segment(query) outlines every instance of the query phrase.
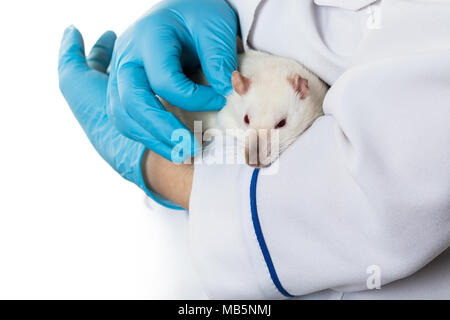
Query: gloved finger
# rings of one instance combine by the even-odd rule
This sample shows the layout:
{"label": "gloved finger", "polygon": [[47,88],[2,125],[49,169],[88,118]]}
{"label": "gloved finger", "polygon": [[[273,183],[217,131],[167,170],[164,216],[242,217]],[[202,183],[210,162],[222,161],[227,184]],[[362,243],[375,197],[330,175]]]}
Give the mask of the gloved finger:
{"label": "gloved finger", "polygon": [[219,93],[223,95],[229,95],[233,89],[231,82],[232,73],[238,68],[237,57],[237,49],[236,40],[238,29],[238,25],[237,18],[233,10],[224,2],[214,2],[218,6],[222,6],[217,10],[221,9],[222,18],[218,21],[214,15],[210,16],[206,15],[203,22],[208,28],[208,32],[202,32],[193,36],[198,38],[194,40],[204,74],[210,85]]}
{"label": "gloved finger", "polygon": [[[184,74],[181,62],[181,56],[182,50],[177,35],[173,34],[173,30],[159,30],[157,28],[152,31],[143,44],[142,58],[147,75],[151,86],[155,93],[175,106],[191,111],[204,111],[219,110],[224,106],[226,101],[224,97],[216,92],[213,88],[209,86],[196,84],[188,78]],[[147,52],[152,52],[152,54],[143,54]],[[154,46],[159,47],[156,51]],[[167,40],[172,38],[172,42]],[[153,31],[158,30],[158,32]]]}
{"label": "gloved finger", "polygon": [[[190,150],[186,150],[186,156],[194,156],[199,150],[199,146],[192,134],[178,118],[170,112],[166,111],[162,104],[154,94],[150,88],[145,71],[142,67],[134,63],[129,62],[121,66],[117,73],[118,90],[122,106],[133,119],[136,122],[143,128],[150,132],[152,136],[159,140],[159,142],[173,149],[179,142],[172,140],[173,135],[176,130],[184,131],[185,135],[190,141]],[[150,149],[155,146],[148,146]]]}
{"label": "gloved finger", "polygon": [[106,73],[108,67],[110,63],[113,52],[115,42],[117,38],[116,34],[111,31],[107,31],[102,35],[93,47],[87,59],[88,66],[91,68],[103,73]]}
{"label": "gloved finger", "polygon": [[132,140],[141,142],[144,145],[151,150],[156,152],[166,158],[170,158],[171,147],[159,141],[152,134],[148,132],[132,119],[125,109],[121,104],[117,83],[117,77],[115,76],[116,72],[111,72],[110,80],[108,84],[107,105],[107,114],[110,121],[111,121],[121,134]]}
{"label": "gloved finger", "polygon": [[60,49],[59,60],[59,64],[58,69],[60,74],[66,70],[75,71],[84,71],[88,70],[85,54],[84,43],[83,38],[81,34],[74,26],[70,26],[65,30],[62,41]]}

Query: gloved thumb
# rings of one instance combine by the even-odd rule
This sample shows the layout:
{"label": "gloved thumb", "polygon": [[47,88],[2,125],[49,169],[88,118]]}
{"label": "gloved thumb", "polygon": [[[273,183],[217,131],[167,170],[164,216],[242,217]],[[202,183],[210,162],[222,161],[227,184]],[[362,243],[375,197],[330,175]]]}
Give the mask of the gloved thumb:
{"label": "gloved thumb", "polygon": [[[61,91],[72,110],[82,124],[80,116],[84,110],[88,108],[91,112],[94,110],[93,105],[103,109],[105,105],[108,78],[107,74],[95,71],[89,67],[86,59],[83,39],[81,34],[75,27],[68,27],[64,33],[63,39],[61,44],[59,62],[59,85]],[[108,65],[113,45],[108,42],[107,52],[102,52],[102,59],[100,59],[99,51],[95,49],[90,57],[102,64],[101,69],[105,65]],[[109,34],[107,38],[103,37],[96,43],[106,44],[105,40],[112,39]]]}
{"label": "gloved thumb", "polygon": [[70,26],[65,30],[61,44],[59,56],[59,60],[58,69],[60,74],[68,70],[73,71],[84,71],[88,69],[86,61],[84,43],[83,38],[81,34],[74,26]]}

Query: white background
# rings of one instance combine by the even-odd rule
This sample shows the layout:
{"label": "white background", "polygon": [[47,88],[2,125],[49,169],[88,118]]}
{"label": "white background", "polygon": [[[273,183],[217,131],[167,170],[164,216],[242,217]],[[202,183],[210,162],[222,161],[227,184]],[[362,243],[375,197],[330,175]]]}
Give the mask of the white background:
{"label": "white background", "polygon": [[204,298],[188,256],[187,237],[187,215],[151,209],[145,204],[144,195],[138,188],[122,179],[96,153],[71,113],[58,89],[57,64],[59,44],[65,27],[73,23],[84,34],[87,51],[104,31],[110,28],[119,34],[157,1],[81,0],[2,1],[0,5],[0,33],[1,37],[0,64],[0,142],[0,299],[91,299]]}

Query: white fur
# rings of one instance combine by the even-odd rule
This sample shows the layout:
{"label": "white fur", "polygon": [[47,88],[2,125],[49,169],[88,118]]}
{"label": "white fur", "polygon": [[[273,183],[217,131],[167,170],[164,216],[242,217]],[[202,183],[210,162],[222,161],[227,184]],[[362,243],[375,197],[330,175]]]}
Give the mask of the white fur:
{"label": "white fur", "polygon": [[[238,129],[242,132],[249,129],[260,130],[272,130],[280,120],[285,118],[287,122],[286,126],[276,130],[279,137],[279,153],[270,154],[270,146],[268,157],[265,164],[270,164],[290,145],[323,113],[322,104],[328,88],[318,77],[294,60],[279,57],[256,51],[249,51],[238,56],[239,62],[239,71],[245,76],[251,79],[251,84],[247,93],[241,96],[235,92],[228,96],[226,106],[219,112],[188,112],[170,105],[164,101],[163,102],[167,109],[174,114],[193,132],[193,121],[203,121],[203,131],[210,129]],[[308,97],[302,100],[287,79],[298,73],[303,78],[307,79],[310,89]],[[203,84],[207,84],[205,77],[201,74],[196,76],[196,81]],[[244,118],[247,113],[250,119],[250,126],[245,123]],[[242,140],[242,136],[237,137]]]}

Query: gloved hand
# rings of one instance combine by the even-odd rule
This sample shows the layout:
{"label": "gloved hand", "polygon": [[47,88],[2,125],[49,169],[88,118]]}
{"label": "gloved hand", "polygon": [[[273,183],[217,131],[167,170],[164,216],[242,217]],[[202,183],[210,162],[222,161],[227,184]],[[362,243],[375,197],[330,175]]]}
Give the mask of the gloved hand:
{"label": "gloved hand", "polygon": [[[113,56],[108,90],[107,111],[110,118],[121,133],[174,162],[182,162],[185,158],[195,155],[199,150],[199,144],[189,132],[191,147],[175,160],[172,156],[172,151],[179,141],[172,141],[173,131],[179,129],[187,129],[174,115],[166,111],[155,94],[176,106],[191,111],[201,111],[220,110],[226,102],[224,96],[232,90],[231,81],[232,72],[237,69],[237,59],[236,40],[238,29],[237,17],[225,0],[166,0],[153,8],[143,17],[128,29],[117,41]],[[185,74],[197,70],[201,65],[210,86],[194,84]]]}
{"label": "gloved hand", "polygon": [[136,184],[155,200],[168,208],[182,209],[151,191],[147,188],[141,173],[141,161],[146,149],[144,145],[129,139],[120,134],[108,118],[106,111],[106,97],[108,81],[108,76],[106,72],[110,62],[116,37],[113,32],[107,32],[98,40],[87,59],[85,56],[83,39],[78,30],[73,27],[69,27],[64,34],[61,46],[58,71],[59,71],[60,88],[72,111],[98,153],[120,174],[126,179]]}

